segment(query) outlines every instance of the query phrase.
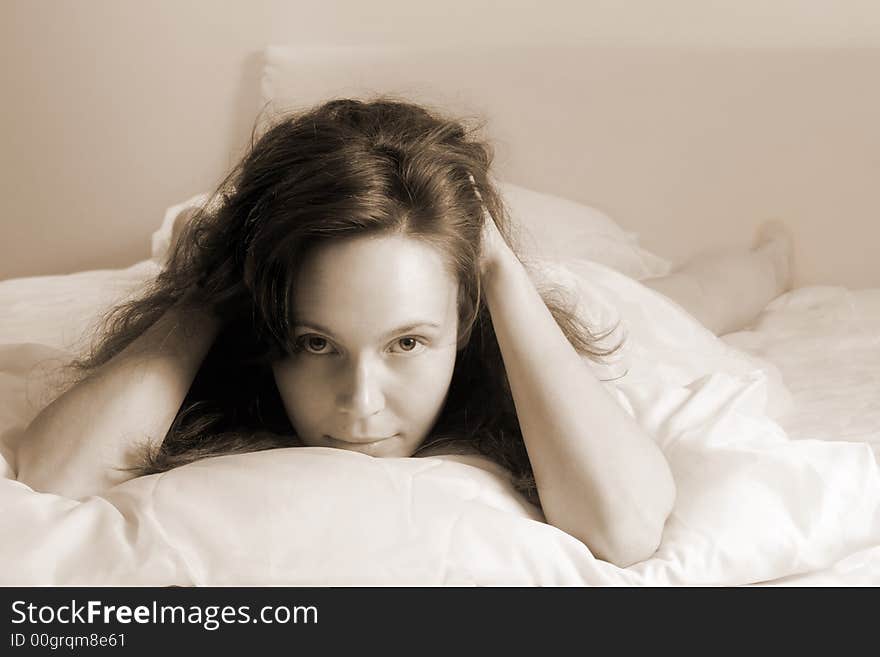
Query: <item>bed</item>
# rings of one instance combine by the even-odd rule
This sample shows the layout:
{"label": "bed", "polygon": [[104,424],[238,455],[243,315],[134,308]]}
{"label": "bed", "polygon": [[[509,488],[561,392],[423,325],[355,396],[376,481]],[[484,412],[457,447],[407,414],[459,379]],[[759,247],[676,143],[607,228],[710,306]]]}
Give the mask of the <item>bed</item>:
{"label": "bed", "polygon": [[[15,445],[23,428],[48,400],[60,365],[82,346],[100,311],[131,293],[160,270],[173,221],[183,209],[205,200],[200,194],[169,207],[153,234],[150,257],[125,268],[0,281],[0,565],[0,585],[430,585],[880,585],[880,289],[804,284],[772,301],[748,329],[717,338],[677,305],[639,282],[670,271],[672,262],[606,213],[581,201],[502,180],[498,184],[514,218],[523,225],[528,262],[536,282],[563,285],[591,324],[609,325],[619,320],[627,342],[615,359],[602,367],[586,361],[616,398],[655,437],[672,467],[679,493],[659,550],[651,559],[623,570],[593,557],[585,545],[544,522],[540,511],[515,492],[502,468],[475,456],[440,456],[417,459],[372,459],[361,454],[321,448],[286,449],[204,460],[164,474],[138,478],[81,501],[37,492],[15,480]],[[288,50],[268,49],[262,99],[282,102]]]}

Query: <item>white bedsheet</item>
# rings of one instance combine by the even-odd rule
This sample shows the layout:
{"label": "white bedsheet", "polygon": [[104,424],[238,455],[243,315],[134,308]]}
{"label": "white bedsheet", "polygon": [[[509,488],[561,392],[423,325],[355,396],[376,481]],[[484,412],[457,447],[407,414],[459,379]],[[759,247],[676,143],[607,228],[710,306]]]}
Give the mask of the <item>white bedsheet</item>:
{"label": "white bedsheet", "polygon": [[[750,330],[724,335],[725,342],[771,361],[778,367],[792,396],[792,402],[787,413],[776,419],[792,440],[810,440],[864,442],[872,447],[876,456],[880,457],[880,289],[850,290],[842,287],[814,286],[790,291],[767,306]],[[780,584],[806,586],[880,584],[880,545],[852,554],[829,569],[778,580]]]}
{"label": "white bedsheet", "polygon": [[[727,342],[776,363],[792,396],[774,379],[776,369],[715,339],[663,298],[631,280],[591,263],[572,264],[564,273],[580,291],[587,315],[620,312],[631,337],[623,357],[632,374],[608,387],[656,438],[673,468],[679,495],[659,550],[649,561],[622,570],[594,558],[583,544],[542,521],[541,513],[514,493],[502,470],[479,458],[376,459],[338,450],[302,448],[210,459],[165,474],[136,479],[82,502],[36,492],[10,478],[15,467],[7,447],[0,470],[0,584],[625,584],[880,583],[880,473],[869,443],[877,440],[879,387],[869,361],[877,358],[878,290],[855,293],[809,288],[788,294],[770,306],[755,331],[727,336]],[[89,328],[94,312],[156,270],[149,262],[124,270],[0,282],[0,433],[6,442],[39,410],[40,378],[28,375],[34,362],[60,356]],[[829,357],[821,378],[801,355],[829,355],[822,331],[852,337],[856,326],[865,327],[858,339],[841,342],[838,358]],[[818,402],[848,419],[810,419]],[[845,308],[853,309],[849,330],[841,320]],[[768,417],[768,396],[779,401]],[[849,396],[833,386],[849,386]]]}
{"label": "white bedsheet", "polygon": [[778,298],[767,307],[751,330],[730,334],[724,337],[726,343],[772,361],[780,370],[794,401],[789,413],[778,419],[791,438],[865,442],[880,450],[880,289],[849,290],[845,288],[816,286],[795,290]]}

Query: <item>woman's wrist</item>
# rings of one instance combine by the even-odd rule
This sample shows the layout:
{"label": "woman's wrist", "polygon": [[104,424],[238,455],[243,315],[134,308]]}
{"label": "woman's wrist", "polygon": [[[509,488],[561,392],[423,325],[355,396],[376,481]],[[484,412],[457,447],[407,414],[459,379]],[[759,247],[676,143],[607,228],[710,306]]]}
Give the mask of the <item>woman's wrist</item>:
{"label": "woman's wrist", "polygon": [[510,247],[505,242],[485,257],[481,264],[481,278],[484,289],[489,291],[500,277],[504,277],[506,273],[524,269],[523,265]]}
{"label": "woman's wrist", "polygon": [[215,341],[221,329],[221,321],[202,305],[190,303],[184,298],[169,307],[161,317],[143,334],[129,345],[122,353],[126,359],[138,362],[144,359],[148,361],[154,357],[164,357],[197,369]]}
{"label": "woman's wrist", "polygon": [[222,324],[222,317],[215,304],[207,300],[209,295],[206,291],[202,283],[199,282],[188,288],[186,292],[176,302],[175,307],[185,312],[203,316],[206,321],[210,320],[218,325]]}

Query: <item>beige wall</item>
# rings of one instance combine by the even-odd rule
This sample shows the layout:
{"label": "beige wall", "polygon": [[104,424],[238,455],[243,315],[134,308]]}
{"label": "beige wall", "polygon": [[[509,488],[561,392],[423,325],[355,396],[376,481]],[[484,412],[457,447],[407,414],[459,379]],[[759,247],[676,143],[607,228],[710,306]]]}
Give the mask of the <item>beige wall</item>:
{"label": "beige wall", "polygon": [[[541,2],[472,0],[421,3],[410,0],[351,0],[315,3],[269,0],[232,2],[180,0],[81,1],[1,0],[0,5],[0,56],[3,60],[0,174],[2,181],[0,278],[124,266],[148,256],[150,234],[159,224],[165,207],[212,186],[238,155],[246,141],[257,105],[261,48],[270,43],[519,43],[544,44],[587,43],[634,46],[793,47],[827,48],[880,46],[880,6],[871,1],[811,2],[795,0],[719,2],[692,0],[625,2]],[[812,246],[804,257],[823,282],[880,285],[876,265],[866,260],[845,271],[821,264],[826,227],[802,226]],[[862,208],[862,213],[849,219],[850,238],[837,237],[836,253],[880,241],[879,223]],[[664,254],[680,260],[690,250],[682,244]],[[865,196],[865,183],[858,181],[858,193]],[[876,170],[860,172],[867,182]],[[595,199],[606,208],[614,199]],[[855,116],[869,126],[874,120]]]}

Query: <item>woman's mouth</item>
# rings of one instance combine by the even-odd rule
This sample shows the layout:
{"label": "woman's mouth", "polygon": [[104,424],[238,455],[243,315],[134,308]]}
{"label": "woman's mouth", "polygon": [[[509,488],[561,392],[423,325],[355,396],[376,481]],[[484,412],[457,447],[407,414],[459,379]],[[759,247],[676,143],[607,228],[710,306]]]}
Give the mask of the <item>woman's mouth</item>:
{"label": "woman's mouth", "polygon": [[332,442],[347,445],[354,445],[362,447],[365,447],[377,444],[394,437],[398,436],[400,434],[393,434],[393,435],[381,437],[351,437],[339,438],[328,435],[323,436]]}

